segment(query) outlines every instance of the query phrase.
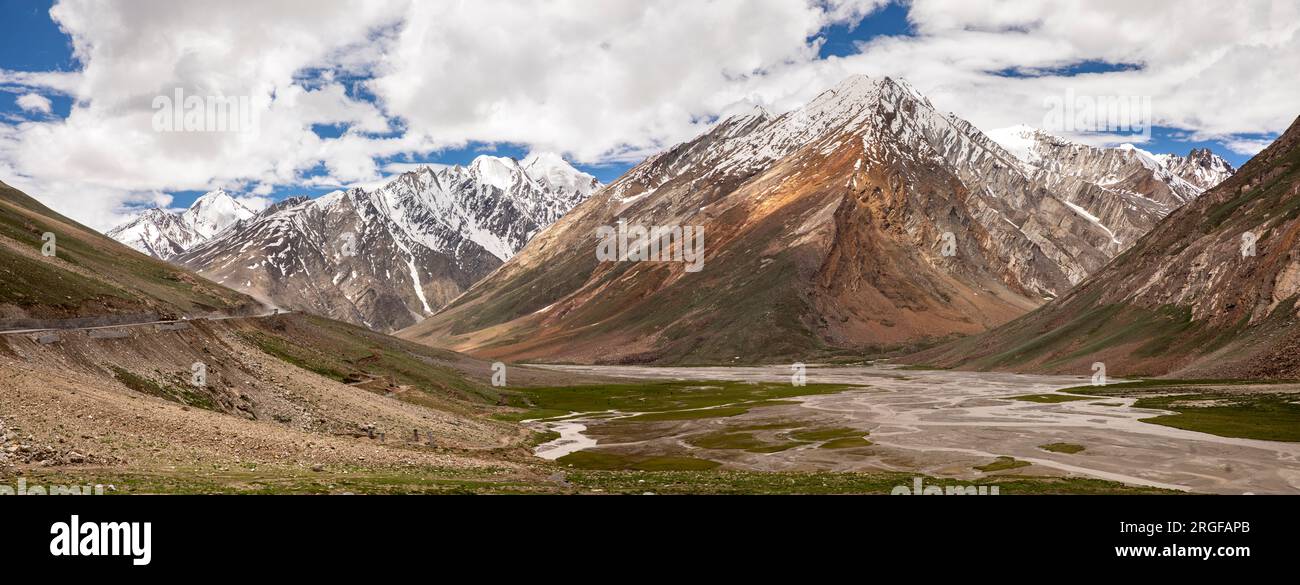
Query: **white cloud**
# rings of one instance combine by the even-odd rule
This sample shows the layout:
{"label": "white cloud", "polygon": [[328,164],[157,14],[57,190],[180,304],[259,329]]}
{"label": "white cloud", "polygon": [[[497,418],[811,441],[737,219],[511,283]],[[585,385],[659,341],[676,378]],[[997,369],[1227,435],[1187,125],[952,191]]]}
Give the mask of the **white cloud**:
{"label": "white cloud", "polygon": [[453,165],[441,164],[417,163],[404,163],[395,162],[386,164],[383,168],[383,172],[390,176],[395,176],[418,170],[425,167],[428,167],[436,171],[451,167]]}
{"label": "white cloud", "polygon": [[11,71],[0,69],[0,86],[14,86],[26,88],[40,88],[67,95],[72,95],[80,81],[80,74],[75,72],[31,72]]}
{"label": "white cloud", "polygon": [[19,96],[16,100],[16,104],[23,110],[27,112],[50,114],[52,111],[52,102],[47,98],[39,94],[33,93],[28,93]]}
{"label": "white cloud", "polygon": [[[866,46],[861,54],[844,60],[843,67],[861,72],[904,76],[939,105],[953,110],[982,127],[999,127],[1018,123],[1039,124],[1044,113],[1044,100],[1072,90],[1081,95],[1150,96],[1155,124],[1188,130],[1200,140],[1242,133],[1280,132],[1299,114],[1294,97],[1300,89],[1300,68],[1300,4],[1262,0],[1234,4],[1230,10],[1216,1],[1134,1],[1126,0],[1011,2],[999,0],[915,0],[909,13],[918,37],[884,39]],[[1011,79],[990,73],[1010,68],[1055,68],[1087,61],[1136,64],[1141,70],[1080,75]]]}
{"label": "white cloud", "polygon": [[1261,152],[1271,144],[1270,140],[1247,139],[1231,139],[1224,142],[1225,146],[1234,153],[1253,156]]}
{"label": "white cloud", "polygon": [[808,39],[832,20],[865,12],[874,2],[803,3],[786,0],[695,2],[648,0],[633,2],[586,2],[578,0],[520,3],[510,0],[484,0],[457,4],[454,8],[427,2],[414,3],[371,85],[387,110],[440,144],[509,141],[541,149],[567,152],[587,162],[631,152],[636,156],[699,132],[704,122],[746,96],[734,91],[772,70],[810,62],[816,58],[816,47]]}
{"label": "white cloud", "polygon": [[[340,0],[324,10],[313,0],[263,0],[233,8],[198,0],[61,0],[50,12],[72,41],[81,72],[0,72],[0,86],[23,94],[65,94],[75,99],[67,119],[0,123],[0,177],[94,227],[106,228],[121,219],[125,205],[157,202],[167,192],[224,186],[263,198],[283,186],[326,187],[369,184],[399,169],[386,161],[479,142],[505,142],[564,153],[588,163],[635,159],[698,133],[717,116],[744,111],[756,103],[784,112],[854,73],[905,77],[936,104],[986,128],[1042,123],[1045,99],[1072,89],[1078,94],[1151,96],[1156,123],[1185,130],[1195,139],[1224,138],[1234,150],[1254,147],[1234,136],[1282,131],[1295,117],[1300,65],[1300,5],[1258,0],[1225,8],[1218,1],[1089,1],[914,0],[907,6],[916,37],[879,38],[851,56],[819,59],[817,33],[831,23],[850,23],[884,5],[884,0],[547,1],[481,0]],[[257,109],[258,133],[162,133],[152,130],[152,99],[180,88],[190,95],[248,96]],[[1142,69],[1067,77],[1009,78],[995,73],[1004,70],[1050,70],[1084,61],[1132,62]],[[350,127],[341,137],[321,138],[311,130],[317,124]],[[304,179],[304,173],[321,167],[327,174]]]}
{"label": "white cloud", "polygon": [[236,201],[251,211],[260,211],[265,209],[270,206],[273,202],[271,198],[253,194],[255,195],[240,195],[234,198]]}

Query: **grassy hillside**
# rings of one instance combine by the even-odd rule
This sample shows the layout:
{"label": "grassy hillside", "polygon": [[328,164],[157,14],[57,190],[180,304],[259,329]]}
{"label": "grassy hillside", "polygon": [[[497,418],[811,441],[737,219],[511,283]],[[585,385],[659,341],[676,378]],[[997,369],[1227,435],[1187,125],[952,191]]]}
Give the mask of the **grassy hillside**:
{"label": "grassy hillside", "polygon": [[[28,318],[41,320],[152,313],[164,316],[251,312],[260,311],[260,305],[248,297],[210,282],[190,272],[139,253],[51,210],[21,191],[0,182],[0,299],[0,323]],[[41,255],[43,233],[55,233],[58,254],[52,258]]]}

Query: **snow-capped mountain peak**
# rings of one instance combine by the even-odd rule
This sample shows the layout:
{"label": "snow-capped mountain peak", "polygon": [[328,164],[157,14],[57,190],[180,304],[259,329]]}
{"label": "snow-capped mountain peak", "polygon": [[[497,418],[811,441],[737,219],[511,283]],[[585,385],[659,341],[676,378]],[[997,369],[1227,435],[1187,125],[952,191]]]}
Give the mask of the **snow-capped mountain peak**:
{"label": "snow-capped mountain peak", "polygon": [[1235,174],[1237,170],[1227,161],[1207,148],[1192,149],[1187,157],[1179,157],[1172,155],[1166,164],[1170,170],[1189,182],[1201,188],[1206,189],[1212,188]]}
{"label": "snow-capped mountain peak", "polygon": [[143,253],[160,258],[168,258],[180,253],[201,241],[195,232],[178,214],[157,208],[153,208],[145,211],[135,218],[110,231],[106,235]]}
{"label": "snow-capped mountain peak", "polygon": [[520,162],[520,166],[529,177],[554,191],[571,194],[577,194],[584,198],[588,196],[599,186],[599,182],[591,175],[580,171],[572,166],[559,155],[551,152],[532,152]]}
{"label": "snow-capped mountain peak", "polygon": [[481,183],[505,190],[509,189],[518,176],[521,169],[518,162],[511,158],[483,155],[478,157],[470,164],[469,173]]}
{"label": "snow-capped mountain peak", "polygon": [[146,254],[165,259],[175,256],[209,239],[237,222],[255,217],[257,213],[240,203],[234,195],[221,188],[202,195],[185,211],[177,213],[157,208],[149,209],[122,225],[109,231],[106,235]]}
{"label": "snow-capped mountain peak", "polygon": [[1038,147],[1039,143],[1060,143],[1064,140],[1047,133],[1040,129],[1025,125],[1018,125],[987,131],[986,135],[1000,145],[1023,163],[1033,165],[1042,158]]}
{"label": "snow-capped mountain peak", "polygon": [[255,216],[256,212],[249,209],[237,201],[235,197],[223,189],[218,189],[207,193],[195,200],[193,204],[182,215],[182,219],[201,237],[206,240],[238,221],[249,219]]}
{"label": "snow-capped mountain peak", "polygon": [[1054,173],[1078,178],[1131,194],[1140,189],[1134,187],[1150,177],[1166,187],[1144,196],[1170,210],[1197,197],[1206,190],[1215,186],[1235,172],[1225,161],[1207,150],[1194,152],[1188,157],[1166,154],[1154,154],[1136,145],[1127,143],[1113,148],[1096,147],[1077,143],[1029,126],[1021,125],[987,131],[987,135],[1022,162],[1029,173]]}
{"label": "snow-capped mountain peak", "polygon": [[[429,316],[522,249],[533,236],[601,187],[592,176],[577,171],[556,154],[536,153],[521,161],[508,157],[479,156],[467,166],[422,166],[373,187],[337,191],[312,201],[283,202],[248,221],[236,222],[226,231],[172,259],[214,280],[284,307],[325,315],[383,331],[399,330]],[[218,195],[205,208],[226,204]]]}

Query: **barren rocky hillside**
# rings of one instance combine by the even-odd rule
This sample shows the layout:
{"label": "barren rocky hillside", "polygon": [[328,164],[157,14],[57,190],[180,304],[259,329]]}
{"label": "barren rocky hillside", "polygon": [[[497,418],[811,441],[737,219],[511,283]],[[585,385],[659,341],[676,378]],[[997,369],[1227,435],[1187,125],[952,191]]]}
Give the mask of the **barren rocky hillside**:
{"label": "barren rocky hillside", "polygon": [[[1128,246],[1173,207],[1169,185],[1121,152],[1109,156],[1135,179],[1120,190],[1070,174],[1070,188],[1061,188],[1040,174],[1061,180],[1072,167],[1041,174],[964,120],[938,112],[929,101],[901,80],[852,77],[798,110],[777,117],[761,110],[722,121],[705,135],[650,158],[537,237],[526,249],[437,315],[400,333],[403,337],[487,357],[609,363],[726,363],[792,359],[796,361],[958,334],[974,334],[1006,322],[1067,291]],[[595,234],[622,223],[633,226],[701,226],[706,246],[702,270],[690,273],[681,262],[599,262]],[[1113,230],[1102,217],[1117,219]]]}
{"label": "barren rocky hillside", "polygon": [[991,332],[909,357],[910,361],[969,368],[1085,373],[1093,362],[1104,362],[1112,374],[1287,378],[1300,377],[1300,330],[1296,303],[1300,290],[1300,135],[1299,120],[1289,130],[1224,183],[1168,217],[1137,244],[1069,294],[1035,312]]}

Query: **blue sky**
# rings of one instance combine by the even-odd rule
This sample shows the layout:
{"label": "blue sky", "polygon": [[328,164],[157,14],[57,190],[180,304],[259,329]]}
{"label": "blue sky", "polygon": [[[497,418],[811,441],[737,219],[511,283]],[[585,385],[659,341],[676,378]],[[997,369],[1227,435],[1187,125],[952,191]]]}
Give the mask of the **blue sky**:
{"label": "blue sky", "polygon": [[[73,58],[71,40],[50,17],[51,0],[0,0],[0,71],[23,72],[77,71],[83,66]],[[876,11],[860,21],[833,24],[817,32],[808,40],[819,40],[821,61],[847,61],[859,56],[871,41],[888,37],[916,38],[916,25],[909,21],[910,6],[896,3]],[[430,152],[377,157],[376,162],[380,168],[389,163],[467,164],[481,154],[522,158],[529,150],[521,143],[488,143],[471,140],[462,148]],[[1013,80],[1040,77],[1069,77],[1142,70],[1142,64],[1087,59],[1039,69],[1012,66],[985,73]],[[12,124],[22,121],[57,121],[68,116],[73,106],[73,98],[51,91],[38,92],[51,101],[52,111],[48,114],[26,111],[18,106],[18,97],[29,90],[13,86],[0,85],[0,124]],[[1192,148],[1209,147],[1238,167],[1250,157],[1233,151],[1218,141],[1189,140],[1190,131],[1156,126],[1150,141],[1140,146],[1151,152],[1185,154]],[[580,164],[574,165],[607,183],[626,172],[634,163],[615,162],[600,165]],[[272,199],[301,194],[315,196],[331,191],[333,187],[309,188],[288,184],[273,186]],[[312,125],[310,130],[325,139],[339,138],[347,129],[347,124]],[[187,206],[202,190],[165,190],[174,197],[173,207]],[[373,94],[349,90],[348,98],[373,105],[379,105]],[[303,181],[329,175],[324,164],[301,173]],[[1268,141],[1276,136],[1268,133],[1236,134],[1237,139]],[[310,86],[310,79],[319,72],[303,70],[304,86]],[[935,104],[943,110],[960,109],[936,98]]]}
{"label": "blue sky", "polygon": [[[50,0],[0,0],[0,61],[0,69],[15,71],[72,71],[77,68],[69,38],[58,27],[49,16]],[[15,102],[20,94],[15,91],[0,91],[0,115],[24,115]],[[73,101],[66,96],[46,95],[51,101],[54,116],[67,117]]]}

